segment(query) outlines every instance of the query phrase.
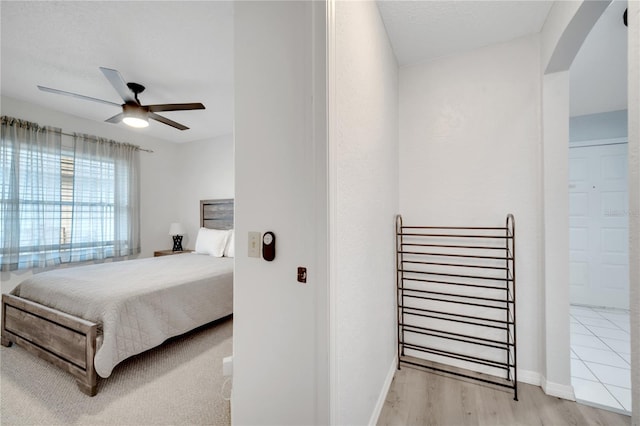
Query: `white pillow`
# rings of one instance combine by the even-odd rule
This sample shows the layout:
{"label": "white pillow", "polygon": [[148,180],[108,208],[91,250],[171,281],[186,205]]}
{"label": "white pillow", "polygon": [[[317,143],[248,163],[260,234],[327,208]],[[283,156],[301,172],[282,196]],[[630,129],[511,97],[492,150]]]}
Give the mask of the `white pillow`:
{"label": "white pillow", "polygon": [[227,257],[234,257],[235,253],[234,240],[234,231],[233,229],[228,231],[229,235],[224,252],[224,256]]}
{"label": "white pillow", "polygon": [[195,252],[199,254],[205,254],[217,257],[223,257],[224,252],[229,235],[229,231],[203,228],[200,228],[197,237],[195,247]]}

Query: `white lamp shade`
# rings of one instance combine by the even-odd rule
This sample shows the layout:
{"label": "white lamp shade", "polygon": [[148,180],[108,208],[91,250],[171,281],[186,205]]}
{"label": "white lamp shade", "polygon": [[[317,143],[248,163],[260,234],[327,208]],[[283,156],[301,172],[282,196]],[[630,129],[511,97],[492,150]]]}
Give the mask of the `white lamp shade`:
{"label": "white lamp shade", "polygon": [[184,235],[185,231],[183,225],[180,223],[171,223],[169,231],[169,235],[171,236],[178,235]]}
{"label": "white lamp shade", "polygon": [[148,119],[139,117],[131,116],[125,116],[122,120],[124,123],[131,127],[138,128],[144,128],[149,126],[149,124]]}

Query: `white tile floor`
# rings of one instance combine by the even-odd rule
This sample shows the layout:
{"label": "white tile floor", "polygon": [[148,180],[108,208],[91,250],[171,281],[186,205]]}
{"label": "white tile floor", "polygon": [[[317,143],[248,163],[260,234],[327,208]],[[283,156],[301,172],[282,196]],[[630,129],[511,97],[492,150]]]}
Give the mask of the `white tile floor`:
{"label": "white tile floor", "polygon": [[571,373],[576,399],[580,402],[628,414],[631,412],[630,356],[629,311],[622,310],[572,305],[570,309],[571,333]]}

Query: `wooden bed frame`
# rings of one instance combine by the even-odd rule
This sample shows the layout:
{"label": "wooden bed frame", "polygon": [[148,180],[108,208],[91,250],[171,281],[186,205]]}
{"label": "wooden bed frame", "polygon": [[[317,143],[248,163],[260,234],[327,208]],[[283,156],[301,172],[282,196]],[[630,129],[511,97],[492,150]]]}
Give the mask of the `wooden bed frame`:
{"label": "wooden bed frame", "polygon": [[[14,343],[41,358],[46,360],[73,375],[80,390],[91,397],[97,394],[97,377],[94,365],[97,338],[100,333],[100,325],[86,320],[13,295],[2,294],[2,319],[1,344],[8,348]],[[200,202],[200,226],[215,229],[233,229],[234,199],[224,199],[222,200],[204,200]]]}

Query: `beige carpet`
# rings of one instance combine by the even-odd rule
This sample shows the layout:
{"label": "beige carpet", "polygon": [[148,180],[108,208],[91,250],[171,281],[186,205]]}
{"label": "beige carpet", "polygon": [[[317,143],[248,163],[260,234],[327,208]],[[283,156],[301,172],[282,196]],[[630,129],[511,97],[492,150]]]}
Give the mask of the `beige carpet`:
{"label": "beige carpet", "polygon": [[226,383],[222,374],[222,359],[232,353],[232,319],[220,323],[205,327],[170,341],[162,346],[127,360],[116,367],[109,379],[99,379],[97,396],[89,397],[79,391],[72,376],[28,353],[15,345],[9,348],[1,347],[0,384],[0,425],[95,425],[99,424],[128,425],[230,425],[229,403],[230,383]]}

